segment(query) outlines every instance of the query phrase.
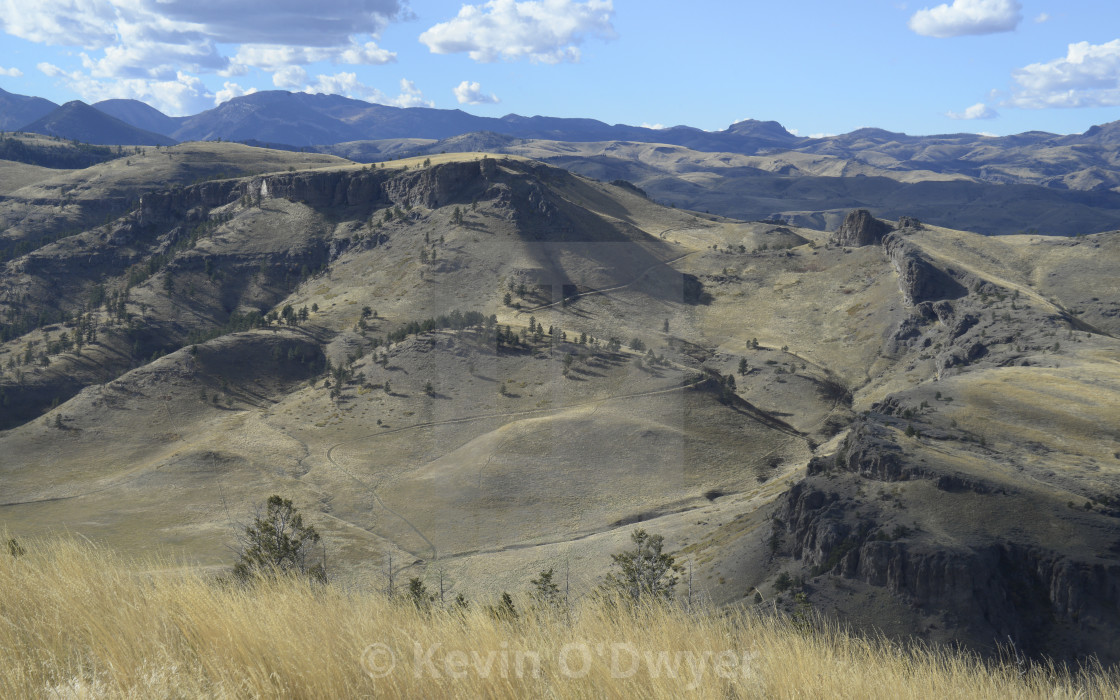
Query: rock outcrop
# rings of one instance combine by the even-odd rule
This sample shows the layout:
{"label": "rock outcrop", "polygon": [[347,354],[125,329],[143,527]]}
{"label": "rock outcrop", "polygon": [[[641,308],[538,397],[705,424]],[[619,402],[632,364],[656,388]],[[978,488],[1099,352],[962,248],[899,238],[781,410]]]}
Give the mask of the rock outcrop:
{"label": "rock outcrop", "polygon": [[830,238],[830,242],[836,245],[858,247],[877,244],[892,230],[891,226],[873,217],[869,211],[864,209],[849,211],[840,227]]}
{"label": "rock outcrop", "polygon": [[497,177],[499,170],[495,159],[485,158],[478,161],[450,162],[403,172],[394,169],[310,171],[277,174],[232,180],[216,181],[146,193],[141,197],[137,220],[142,226],[173,219],[202,220],[208,210],[238,201],[243,197],[280,198],[302,203],[313,208],[402,205],[418,205],[434,208],[453,202],[467,202],[485,192],[491,179]]}
{"label": "rock outcrop", "polygon": [[[784,495],[774,516],[775,532],[783,542],[782,549],[805,567],[809,588],[829,585],[825,576],[837,576],[856,584],[885,590],[913,611],[917,618],[937,621],[936,632],[981,652],[996,655],[997,645],[1012,642],[1019,651],[1033,657],[1075,662],[1094,652],[1106,664],[1120,659],[1120,641],[1103,632],[1120,625],[1120,559],[1115,551],[1048,547],[1034,539],[975,534],[965,525],[937,519],[927,531],[923,522],[899,504],[900,511],[860,497],[870,482],[928,480],[949,498],[974,499],[993,492],[974,479],[931,465],[909,465],[903,451],[890,441],[889,432],[872,424],[884,417],[873,413],[872,420],[856,427],[837,458],[814,458],[805,478]],[[1114,532],[1117,526],[1105,515],[1070,516],[1095,519],[1093,527]],[[896,524],[903,514],[914,524],[905,528]],[[1042,503],[1024,502],[1024,507],[1045,507]]]}
{"label": "rock outcrop", "polygon": [[386,182],[384,188],[386,198],[396,203],[406,203],[434,208],[453,202],[470,201],[473,196],[481,195],[486,188],[486,182],[497,175],[497,165],[493,158],[485,158],[478,161],[467,161],[446,163],[403,173]]}
{"label": "rock outcrop", "polygon": [[946,273],[930,263],[919,253],[917,249],[897,233],[890,233],[882,239],[885,251],[898,276],[900,291],[906,304],[911,307],[923,302],[960,298],[967,293],[967,289]]}

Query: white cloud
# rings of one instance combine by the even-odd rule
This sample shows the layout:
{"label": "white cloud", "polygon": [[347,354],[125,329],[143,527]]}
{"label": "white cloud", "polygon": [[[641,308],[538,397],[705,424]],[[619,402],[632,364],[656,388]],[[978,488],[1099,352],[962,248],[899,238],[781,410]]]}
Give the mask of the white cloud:
{"label": "white cloud", "polygon": [[587,34],[609,39],[616,37],[611,21],[613,13],[612,0],[587,0],[583,3],[572,0],[491,0],[483,5],[463,5],[455,19],[432,26],[418,37],[435,54],[467,53],[476,62],[492,62],[499,59],[516,60],[527,58],[532,61],[552,64],[564,61],[578,61],[580,57],[579,45]]}
{"label": "white cloud", "polygon": [[650,124],[652,123],[643,122],[640,126],[644,128],[656,130],[662,130],[666,128],[663,124],[657,123]]}
{"label": "white cloud", "polygon": [[378,65],[395,62],[397,54],[379,47],[373,41],[360,45],[354,43],[348,48],[340,52],[334,62],[355,65]]}
{"label": "white cloud", "polygon": [[300,88],[306,84],[307,78],[307,73],[305,69],[297,65],[293,65],[282,69],[273,74],[272,81],[275,87],[287,89],[294,88]]}
{"label": "white cloud", "polygon": [[251,66],[272,72],[294,65],[305,65],[321,61],[330,61],[336,64],[364,65],[389,63],[396,61],[396,53],[378,48],[375,42],[368,42],[363,45],[352,43],[344,47],[316,47],[285,45],[242,45],[231,61],[231,65],[244,67]]}
{"label": "white cloud", "polygon": [[115,42],[118,34],[116,28],[118,9],[108,2],[83,2],[79,0],[45,0],[41,2],[29,3],[18,0],[0,0],[0,27],[5,33],[37,43],[85,47],[89,49],[105,47]]}
{"label": "white cloud", "polygon": [[223,89],[217,91],[214,96],[214,106],[217,106],[235,97],[254,94],[258,91],[256,87],[245,89],[237,83],[226,81],[223,86]]}
{"label": "white cloud", "polygon": [[[244,75],[253,65],[275,73],[288,67],[324,60],[345,64],[377,64],[395,61],[395,53],[379,48],[374,40],[390,22],[411,16],[404,0],[332,0],[328,3],[312,3],[301,0],[275,0],[267,4],[257,0],[36,0],[0,0],[0,31],[38,43],[81,48],[82,71],[67,73],[56,66],[50,76],[65,80],[87,100],[106,91],[163,96],[160,107],[207,102],[216,97],[181,76],[210,72],[225,77]],[[223,44],[233,46],[236,56],[231,62],[218,47]]]}
{"label": "white cloud", "polygon": [[400,84],[401,94],[396,98],[389,101],[388,104],[394,105],[400,107],[435,107],[434,101],[425,100],[421,91],[416,87],[414,82],[406,79],[401,79]]}
{"label": "white cloud", "polygon": [[1018,0],[955,0],[950,4],[942,4],[932,8],[925,8],[915,13],[909,20],[909,28],[919,35],[942,38],[969,35],[979,35],[1013,31],[1022,20],[1021,11],[1022,7]]}
{"label": "white cloud", "polygon": [[305,65],[329,59],[331,54],[328,50],[316,47],[272,45],[242,45],[230,61],[232,65],[247,67],[256,67],[269,72],[276,72],[293,65]]}
{"label": "white cloud", "polygon": [[[836,134],[822,131],[818,133],[812,133],[805,139],[825,139],[836,136]],[[801,137],[801,129],[793,129],[786,127],[785,130],[791,133],[796,137]],[[741,119],[738,121],[746,121]]]}
{"label": "white cloud", "polygon": [[307,85],[303,91],[310,94],[320,93],[325,94],[334,94],[381,103],[386,99],[381,91],[365,84],[358,80],[356,73],[352,72],[341,72],[333,75],[320,74],[316,77],[316,81]]}
{"label": "white cloud", "polygon": [[1085,42],[1069,44],[1066,56],[1044,63],[1035,63],[1014,71],[1012,76],[1016,86],[1006,104],[1015,107],[1034,109],[1057,107],[1071,108],[1111,106],[1120,105],[1120,38],[1107,43],[1096,45]]}
{"label": "white cloud", "polygon": [[303,91],[310,94],[336,94],[380,104],[402,107],[434,107],[434,102],[425,99],[422,93],[412,81],[403,78],[400,82],[401,94],[396,97],[390,97],[377,88],[362,83],[354,72],[342,72],[332,75],[318,74],[314,83],[308,84]]}
{"label": "white cloud", "polygon": [[0,68],[0,75],[16,78],[23,76],[23,72],[19,69],[14,67],[12,68]]}
{"label": "white cloud", "polygon": [[47,62],[41,62],[36,65],[38,70],[49,77],[57,77],[67,74],[59,67]]}
{"label": "white cloud", "polygon": [[214,96],[208,91],[199,78],[180,71],[175,75],[166,80],[159,80],[135,78],[107,80],[101,80],[79,71],[68,72],[52,64],[43,62],[37,65],[38,69],[48,77],[57,78],[89,104],[108,99],[134,99],[142,101],[171,116],[195,113],[211,107]]}
{"label": "white cloud", "polygon": [[1039,24],[1044,23],[1050,20],[1051,18],[1049,14],[1044,11],[1034,18],[1034,22]]}
{"label": "white cloud", "polygon": [[996,111],[984,103],[977,103],[967,108],[961,113],[951,111],[946,113],[949,118],[959,120],[992,119],[999,116]]}
{"label": "white cloud", "polygon": [[483,93],[479,82],[471,82],[464,80],[457,87],[453,88],[453,92],[459,104],[491,104],[500,102],[498,97],[494,94],[487,95]]}

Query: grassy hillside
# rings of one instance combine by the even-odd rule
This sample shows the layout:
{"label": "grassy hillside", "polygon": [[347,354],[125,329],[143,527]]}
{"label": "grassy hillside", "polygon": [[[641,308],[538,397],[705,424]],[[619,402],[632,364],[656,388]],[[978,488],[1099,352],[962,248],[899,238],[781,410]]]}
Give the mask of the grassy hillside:
{"label": "grassy hillside", "polygon": [[1120,405],[1115,269],[1120,263],[1120,235],[998,238],[905,221],[883,240],[854,248],[828,233],[769,222],[745,222],[659,205],[628,185],[597,182],[520,157],[453,153],[363,166],[320,155],[277,152],[229,144],[186,144],[59,175],[85,207],[114,197],[134,203],[91,224],[66,216],[51,179],[25,188],[2,206],[31,249],[7,262],[0,277],[0,474],[5,486],[0,519],[18,537],[45,536],[64,528],[133,552],[170,547],[204,570],[228,567],[233,523],[273,492],[285,494],[316,520],[339,584],[357,587],[381,574],[391,556],[403,576],[442,581],[452,594],[519,588],[542,568],[563,567],[575,588],[590,589],[637,522],[657,531],[694,567],[696,597],[720,606],[764,598],[789,614],[806,606],[857,626],[995,653],[1003,639],[1035,657],[1119,659],[1117,598],[1120,478],[1113,416]]}
{"label": "grassy hillside", "polygon": [[180,570],[175,562],[159,558],[125,558],[105,548],[69,540],[24,540],[22,556],[0,555],[0,585],[5,592],[0,614],[1,692],[6,697],[365,697],[674,697],[871,698],[1110,698],[1120,693],[1120,676],[1091,667],[1073,674],[1050,667],[1018,666],[1010,649],[1003,664],[985,663],[963,653],[906,646],[860,637],[808,618],[796,620],[768,614],[765,609],[721,611],[675,605],[632,609],[605,604],[590,595],[558,612],[533,607],[530,598],[515,591],[516,620],[488,613],[496,594],[472,600],[466,610],[453,606],[424,613],[402,596],[393,601],[374,589],[311,585],[290,579],[243,588]]}

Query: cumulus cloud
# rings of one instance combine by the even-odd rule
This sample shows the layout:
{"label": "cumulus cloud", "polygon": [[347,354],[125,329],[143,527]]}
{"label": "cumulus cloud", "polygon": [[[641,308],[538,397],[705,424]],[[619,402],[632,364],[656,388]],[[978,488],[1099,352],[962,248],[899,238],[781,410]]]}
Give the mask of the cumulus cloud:
{"label": "cumulus cloud", "polygon": [[493,62],[500,59],[515,60],[527,58],[532,61],[553,64],[565,61],[578,61],[580,57],[579,45],[588,34],[609,40],[616,36],[611,20],[613,13],[612,0],[587,0],[583,3],[572,0],[492,0],[482,5],[464,5],[454,19],[432,26],[418,37],[435,54],[466,53],[477,62]]}
{"label": "cumulus cloud", "polygon": [[422,93],[416,86],[414,82],[406,79],[401,79],[400,84],[401,94],[387,103],[400,107],[435,107],[434,102],[425,99]]}
{"label": "cumulus cloud", "polygon": [[47,62],[41,62],[36,65],[38,70],[49,77],[58,77],[67,74],[59,67]]}
{"label": "cumulus cloud", "polygon": [[640,126],[644,128],[655,130],[662,130],[666,128],[665,125],[658,123],[652,123],[643,122]]}
{"label": "cumulus cloud", "polygon": [[358,99],[365,99],[370,101],[381,102],[386,98],[381,91],[365,84],[359,80],[355,72],[340,72],[333,75],[319,74],[313,83],[308,84],[303,91],[310,94],[335,94]]}
{"label": "cumulus cloud", "polygon": [[[329,3],[310,3],[299,0],[278,0],[265,4],[257,0],[36,0],[0,0],[0,31],[38,43],[81,48],[81,74],[51,75],[67,82],[88,101],[112,88],[112,84],[127,85],[133,93],[165,95],[163,105],[211,101],[215,96],[183,79],[180,74],[212,73],[225,77],[244,75],[251,66],[275,73],[291,66],[327,60],[337,64],[377,64],[395,61],[395,53],[382,49],[373,41],[390,22],[411,16],[403,0],[333,0]],[[219,50],[219,45],[231,45],[236,53],[232,61]]]}
{"label": "cumulus cloud", "polygon": [[231,65],[241,67],[253,66],[268,71],[277,71],[292,65],[305,65],[321,61],[330,61],[336,64],[365,65],[390,63],[396,61],[396,53],[379,48],[374,41],[360,45],[355,42],[345,47],[315,47],[284,45],[242,45],[231,61]]}
{"label": "cumulus cloud", "polygon": [[0,67],[0,75],[17,78],[22,76],[23,72],[19,69],[14,67],[12,68],[4,68]]}
{"label": "cumulus cloud", "polygon": [[1012,31],[1018,26],[1022,19],[1021,11],[1022,7],[1018,0],[955,0],[950,4],[942,4],[932,8],[925,8],[915,13],[909,20],[909,28],[919,35],[942,38],[969,35],[981,35]]}
{"label": "cumulus cloud", "polygon": [[1032,109],[1055,107],[1073,108],[1111,106],[1120,105],[1120,38],[1107,43],[1095,45],[1085,42],[1069,44],[1066,56],[1044,63],[1035,63],[1014,71],[1012,76],[1016,86],[1006,104],[1016,107]]}
{"label": "cumulus cloud", "polygon": [[992,119],[999,116],[996,111],[984,103],[977,103],[967,108],[961,113],[951,111],[946,113],[949,118],[959,120]]}
{"label": "cumulus cloud", "polygon": [[333,59],[335,62],[354,65],[377,65],[396,62],[396,53],[381,48],[371,41],[361,45],[354,43],[348,48],[340,52],[337,57]]}
{"label": "cumulus cloud", "polygon": [[1042,12],[1034,18],[1034,22],[1039,24],[1044,23],[1050,20],[1051,18],[1049,14],[1045,12]]}
{"label": "cumulus cloud", "polygon": [[0,0],[0,27],[5,33],[38,43],[84,47],[88,49],[101,48],[116,43],[118,34],[116,26],[119,9],[108,2],[83,2],[79,0],[46,0],[32,4],[16,0]]}
{"label": "cumulus cloud", "polygon": [[217,91],[214,96],[214,105],[217,106],[235,97],[257,93],[256,87],[245,90],[242,86],[232,82],[226,81],[223,86],[223,89]]}
{"label": "cumulus cloud", "polygon": [[36,67],[47,76],[58,79],[81,96],[88,103],[109,99],[136,99],[147,103],[169,115],[180,115],[198,112],[211,106],[214,96],[206,88],[200,79],[181,71],[167,80],[133,79],[100,80],[80,71],[66,71],[55,65],[43,62]]}
{"label": "cumulus cloud", "polygon": [[492,93],[488,95],[482,92],[481,86],[479,82],[471,82],[464,80],[457,87],[453,88],[453,92],[459,104],[491,104],[500,102],[498,97]]}
{"label": "cumulus cloud", "polygon": [[341,72],[333,75],[319,74],[313,83],[308,84],[303,91],[310,94],[337,94],[352,98],[365,100],[373,103],[401,107],[434,107],[434,102],[426,100],[413,81],[402,79],[400,83],[401,94],[395,97],[391,97],[380,90],[361,82],[354,72]]}
{"label": "cumulus cloud", "polygon": [[299,65],[286,67],[274,73],[272,79],[274,86],[285,89],[300,88],[306,84],[307,80],[307,71]]}

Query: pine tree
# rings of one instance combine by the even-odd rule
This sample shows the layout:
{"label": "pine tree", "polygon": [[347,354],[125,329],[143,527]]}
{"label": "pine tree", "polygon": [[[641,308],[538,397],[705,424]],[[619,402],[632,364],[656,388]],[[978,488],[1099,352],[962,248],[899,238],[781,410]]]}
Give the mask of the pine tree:
{"label": "pine tree", "polygon": [[637,529],[630,536],[635,547],[611,556],[617,572],[609,573],[605,580],[606,588],[614,590],[633,602],[665,600],[671,600],[681,567],[675,564],[675,556],[663,552],[664,540],[661,535],[650,535],[643,529]]}
{"label": "pine tree", "polygon": [[257,515],[252,525],[246,527],[239,559],[232,572],[239,580],[247,581],[256,576],[272,576],[282,574],[300,574],[318,581],[326,581],[325,562],[311,563],[311,548],[320,541],[320,536],[312,525],[304,525],[302,516],[289,500],[274,494],[268,499],[265,512]]}
{"label": "pine tree", "polygon": [[494,618],[511,622],[517,619],[519,616],[511,596],[508,592],[503,592],[498,605],[488,607],[488,611]]}
{"label": "pine tree", "polygon": [[429,610],[434,597],[428,592],[425,585],[421,579],[414,577],[409,580],[408,598],[419,610],[424,611]]}
{"label": "pine tree", "polygon": [[737,388],[734,375],[728,374],[722,381],[720,397],[720,401],[724,403],[730,403],[735,396]]}
{"label": "pine tree", "polygon": [[546,571],[542,570],[536,579],[531,579],[531,584],[534,586],[533,597],[540,606],[548,608],[559,608],[562,602],[558,585],[554,581],[554,569],[551,568]]}

